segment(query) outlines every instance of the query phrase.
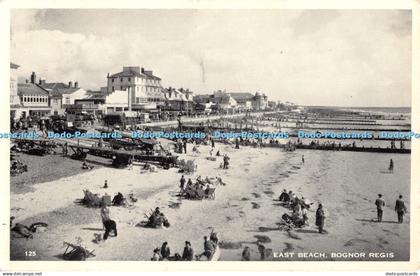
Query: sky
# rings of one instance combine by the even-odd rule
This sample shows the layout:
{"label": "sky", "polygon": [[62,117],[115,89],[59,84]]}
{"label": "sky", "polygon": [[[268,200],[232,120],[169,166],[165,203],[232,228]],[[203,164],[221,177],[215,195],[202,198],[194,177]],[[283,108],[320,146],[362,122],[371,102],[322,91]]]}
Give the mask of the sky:
{"label": "sky", "polygon": [[302,105],[351,106],[411,106],[411,11],[407,10],[140,10],[95,9],[16,9],[11,11],[11,61],[19,65],[20,80],[28,79],[32,71],[48,82],[62,82],[77,81],[82,88],[97,90],[106,84],[106,75],[121,72],[123,66],[140,66],[152,71],[162,79],[163,86],[190,88],[196,94],[210,93],[218,89],[230,92],[263,92],[272,100],[289,101]]}

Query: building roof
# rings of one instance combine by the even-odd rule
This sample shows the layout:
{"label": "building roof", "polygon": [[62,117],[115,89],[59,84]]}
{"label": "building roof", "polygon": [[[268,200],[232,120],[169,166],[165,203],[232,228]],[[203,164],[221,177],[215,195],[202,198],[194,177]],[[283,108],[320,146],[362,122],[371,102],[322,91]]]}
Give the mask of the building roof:
{"label": "building roof", "polygon": [[81,89],[82,88],[57,88],[57,87],[52,90],[52,96],[60,96],[60,97],[65,94],[72,94],[77,91]]}
{"label": "building roof", "polygon": [[19,66],[20,68],[20,66],[14,63],[10,62],[10,68],[13,69],[17,69]]}
{"label": "building roof", "polygon": [[101,91],[96,91],[88,90],[87,93],[87,97],[84,99],[105,99],[107,95],[111,94],[109,92],[105,93]]}
{"label": "building roof", "polygon": [[56,88],[68,88],[68,85],[61,82],[56,82],[58,83],[43,83],[39,85],[45,89],[50,90],[52,90]]}
{"label": "building roof", "polygon": [[103,94],[103,93],[101,94],[97,93],[99,94],[87,94],[89,95],[85,98],[83,99],[88,100],[93,100],[106,99],[106,96],[110,94]]}
{"label": "building roof", "polygon": [[243,101],[252,100],[254,96],[252,93],[246,92],[232,92],[228,94],[235,99],[237,101]]}
{"label": "building roof", "polygon": [[192,101],[192,99],[191,97],[187,98],[185,94],[182,91],[174,89],[165,89],[165,88],[161,91],[163,92],[166,99],[170,101]]}
{"label": "building roof", "polygon": [[126,70],[128,71],[124,71],[117,73],[113,74],[109,76],[110,78],[127,77],[136,77],[134,76],[143,77],[148,77],[144,75],[137,72],[133,70]]}
{"label": "building roof", "polygon": [[210,101],[210,95],[208,94],[198,94],[200,95],[195,95],[193,98],[193,100],[199,103],[205,103]]}
{"label": "building roof", "polygon": [[48,96],[49,92],[40,86],[36,84],[30,83],[18,83],[18,94],[19,96],[28,95],[33,95]]}
{"label": "building roof", "polygon": [[159,77],[155,76],[154,76],[152,71],[148,71],[144,70],[142,73],[150,78],[157,80],[161,80]]}
{"label": "building roof", "polygon": [[220,95],[215,97],[215,102],[219,104],[229,104],[231,99],[232,99],[234,98],[229,95]]}
{"label": "building roof", "polygon": [[123,67],[123,71],[118,73],[113,74],[109,76],[110,78],[127,77],[141,77],[158,80],[162,80],[160,78],[154,75],[153,76],[153,71],[144,70],[144,68],[142,68],[134,66],[129,66],[127,67]]}

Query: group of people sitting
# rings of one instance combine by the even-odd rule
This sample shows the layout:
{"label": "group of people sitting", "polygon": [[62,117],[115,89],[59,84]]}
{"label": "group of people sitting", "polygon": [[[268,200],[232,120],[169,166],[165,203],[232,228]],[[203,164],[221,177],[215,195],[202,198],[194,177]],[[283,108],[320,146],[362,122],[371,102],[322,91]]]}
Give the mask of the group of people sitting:
{"label": "group of people sitting", "polygon": [[282,219],[287,223],[291,223],[297,227],[302,227],[308,223],[308,219],[307,212],[310,207],[313,203],[307,203],[304,197],[300,198],[295,194],[291,191],[287,192],[285,188],[279,198],[285,207],[289,208],[293,211],[291,215],[287,214],[288,213],[283,214]]}
{"label": "group of people sitting", "polygon": [[209,186],[213,184],[207,176],[206,179],[202,179],[201,176],[196,177],[195,185],[190,177],[187,183],[185,183],[186,181],[184,175],[181,177],[180,184],[180,196],[183,196],[189,199],[198,199],[209,198],[213,196],[214,196],[214,194],[215,188]]}
{"label": "group of people sitting", "polygon": [[171,251],[167,241],[165,241],[162,245],[160,249],[159,248],[155,248],[153,252],[153,255],[151,259],[153,261],[163,261],[167,260],[178,261],[192,261],[194,258],[194,252],[190,242],[189,241],[185,241],[185,245],[184,250],[182,256],[178,253],[175,253],[172,257],[171,255]]}
{"label": "group of people sitting", "polygon": [[204,249],[203,253],[194,256],[194,251],[190,241],[185,241],[185,245],[183,250],[182,257],[178,252],[171,256],[171,251],[168,242],[166,241],[163,243],[160,249],[158,247],[153,250],[153,255],[151,259],[153,261],[163,261],[167,260],[172,261],[187,261],[200,260],[202,256],[205,256],[208,261],[212,259],[216,251],[219,241],[217,233],[212,231],[209,238],[206,236],[204,236]]}

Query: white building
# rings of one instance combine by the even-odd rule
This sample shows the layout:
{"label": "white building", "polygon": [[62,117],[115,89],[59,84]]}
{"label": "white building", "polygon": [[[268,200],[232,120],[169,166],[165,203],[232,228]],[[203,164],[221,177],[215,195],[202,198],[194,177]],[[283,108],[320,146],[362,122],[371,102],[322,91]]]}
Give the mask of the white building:
{"label": "white building", "polygon": [[19,66],[19,65],[12,63],[10,63],[10,118],[13,120],[19,119],[21,117],[21,113],[19,110],[20,106],[21,108],[20,99],[18,95],[18,78],[17,73]]}
{"label": "white building", "polygon": [[79,87],[78,86],[77,81],[74,85],[70,81],[68,87],[62,88],[57,87],[52,90],[51,95],[51,106],[53,115],[60,115],[64,114],[66,108],[74,104],[76,99],[82,99],[87,97],[87,91]]}
{"label": "white building", "polygon": [[18,83],[18,94],[20,101],[21,106],[19,109],[19,114],[15,114],[19,117],[25,118],[29,116],[39,116],[37,117],[49,116],[51,113],[51,108],[49,104],[49,93],[44,89],[40,86],[34,82],[33,78],[31,78],[31,82],[23,83]]}
{"label": "white building", "polygon": [[88,95],[88,96],[82,99],[76,99],[74,104],[66,108],[70,113],[84,113],[97,115],[101,115],[113,113],[118,112],[128,112],[128,101],[129,103],[127,92],[126,90],[115,90],[110,93],[105,93],[98,91],[92,92],[91,90]]}
{"label": "white building", "polygon": [[132,110],[148,110],[155,109],[164,104],[164,97],[162,92],[161,79],[158,77],[153,75],[153,71],[149,71],[136,66],[124,66],[122,72],[110,75],[108,73],[107,82],[107,92],[111,93],[118,90],[123,91],[127,91],[128,95],[130,112]]}

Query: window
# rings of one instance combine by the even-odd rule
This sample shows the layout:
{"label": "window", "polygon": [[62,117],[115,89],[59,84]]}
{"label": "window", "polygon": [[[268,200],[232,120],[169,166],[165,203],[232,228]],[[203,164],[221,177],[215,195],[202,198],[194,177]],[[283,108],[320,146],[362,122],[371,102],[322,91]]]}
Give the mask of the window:
{"label": "window", "polygon": [[111,82],[114,82],[114,78],[113,79],[112,77]]}
{"label": "window", "polygon": [[121,86],[120,89],[123,90],[123,86]]}
{"label": "window", "polygon": [[113,85],[112,87],[112,91],[115,91],[115,87]]}
{"label": "window", "polygon": [[120,78],[120,82],[123,82],[123,78]]}
{"label": "window", "polygon": [[136,102],[137,104],[140,103],[140,98],[138,97],[136,97]]}
{"label": "window", "polygon": [[129,78],[128,76],[128,82],[132,81],[131,80],[130,76]]}

